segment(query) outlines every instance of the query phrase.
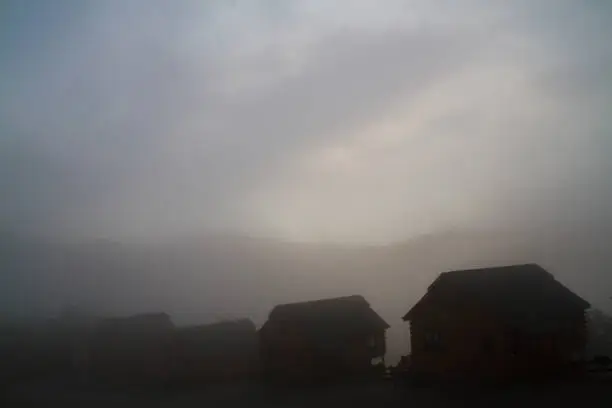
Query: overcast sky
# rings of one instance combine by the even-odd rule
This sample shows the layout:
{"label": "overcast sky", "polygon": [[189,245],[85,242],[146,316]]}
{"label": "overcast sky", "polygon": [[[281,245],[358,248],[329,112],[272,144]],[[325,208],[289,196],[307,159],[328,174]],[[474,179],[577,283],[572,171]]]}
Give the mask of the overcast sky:
{"label": "overcast sky", "polygon": [[1,2],[0,21],[0,228],[13,231],[127,238],[228,231],[301,240],[390,241],[442,229],[504,227],[525,224],[607,219],[612,212],[612,78],[612,8],[607,1],[420,1],[304,0],[300,1],[16,0]]}

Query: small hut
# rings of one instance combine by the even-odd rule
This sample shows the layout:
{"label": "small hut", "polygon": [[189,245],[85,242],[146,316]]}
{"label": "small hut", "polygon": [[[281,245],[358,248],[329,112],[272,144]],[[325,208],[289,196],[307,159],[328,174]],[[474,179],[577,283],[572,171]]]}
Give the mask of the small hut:
{"label": "small hut", "polygon": [[383,358],[386,351],[385,340],[385,331],[389,326],[370,306],[361,295],[343,297],[280,305],[276,306],[271,312],[267,321],[260,330],[260,353],[265,374],[271,378],[302,381],[337,379],[363,376],[373,372],[372,359]]}
{"label": "small hut", "polygon": [[237,381],[253,378],[258,372],[258,354],[256,326],[249,318],[230,321],[225,321],[212,324],[178,328],[175,333],[173,344],[173,374],[174,380],[183,383],[199,383],[223,381]]}

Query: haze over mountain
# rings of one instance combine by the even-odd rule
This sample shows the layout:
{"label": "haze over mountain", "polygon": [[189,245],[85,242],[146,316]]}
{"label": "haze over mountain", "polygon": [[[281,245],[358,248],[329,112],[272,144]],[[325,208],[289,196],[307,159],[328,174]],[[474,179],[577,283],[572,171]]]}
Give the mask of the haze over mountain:
{"label": "haze over mountain", "polygon": [[165,310],[179,324],[206,323],[224,319],[250,317],[259,325],[265,321],[267,314],[275,304],[361,293],[392,326],[388,334],[390,362],[408,351],[408,327],[399,319],[424,293],[430,282],[441,272],[456,269],[516,263],[538,262],[565,284],[598,307],[610,310],[610,290],[612,279],[606,266],[612,259],[606,244],[612,237],[612,230],[593,235],[590,230],[582,231],[573,229],[562,231],[505,232],[469,231],[434,234],[391,245],[377,246],[301,243],[231,236],[212,236],[171,241],[154,244],[124,244],[108,241],[57,244],[46,242],[4,242],[2,246],[2,314],[5,318],[55,316],[65,305],[76,305],[83,310],[96,315],[120,315]]}
{"label": "haze over mountain", "polygon": [[361,292],[393,326],[438,272],[450,269],[514,262],[539,262],[576,291],[604,308],[612,294],[607,251],[612,229],[612,83],[612,9],[606,1],[544,0],[540,1],[440,0],[269,1],[59,0],[48,2],[5,0],[0,15],[0,223],[0,295],[0,312],[8,316],[45,315],[72,301],[97,313],[120,314],[162,309],[181,321],[208,321],[227,317],[252,316],[259,324],[274,303]]}

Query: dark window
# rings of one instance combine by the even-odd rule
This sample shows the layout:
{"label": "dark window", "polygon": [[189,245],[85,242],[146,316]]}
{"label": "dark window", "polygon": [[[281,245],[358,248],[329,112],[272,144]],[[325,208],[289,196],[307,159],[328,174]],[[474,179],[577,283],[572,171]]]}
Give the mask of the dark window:
{"label": "dark window", "polygon": [[495,348],[495,344],[494,339],[490,336],[484,336],[482,339],[481,347],[483,352],[488,354],[493,352]]}
{"label": "dark window", "polygon": [[509,335],[509,351],[511,355],[515,355],[520,354],[523,347],[521,336],[517,331],[513,332]]}
{"label": "dark window", "polygon": [[441,337],[439,332],[433,331],[429,332],[426,332],[425,337],[425,341],[424,346],[425,350],[430,351],[437,351],[442,349]]}
{"label": "dark window", "polygon": [[278,328],[279,334],[284,335],[290,334],[291,330],[290,323],[288,320],[281,320],[280,322],[279,320]]}
{"label": "dark window", "polygon": [[376,346],[376,339],[373,335],[369,335],[366,340],[366,344],[368,348],[375,348]]}

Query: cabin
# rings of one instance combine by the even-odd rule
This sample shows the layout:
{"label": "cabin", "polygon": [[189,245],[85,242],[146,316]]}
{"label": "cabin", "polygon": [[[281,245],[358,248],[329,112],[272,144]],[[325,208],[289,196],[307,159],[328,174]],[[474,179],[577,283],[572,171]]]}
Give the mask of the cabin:
{"label": "cabin", "polygon": [[31,378],[57,377],[59,375],[86,375],[81,369],[83,361],[79,358],[84,357],[78,353],[86,349],[90,319],[72,314],[63,313],[59,317],[48,319],[36,319],[25,321],[6,321],[0,322],[0,358],[3,370],[0,370],[0,384],[4,381]]}
{"label": "cabin", "polygon": [[171,373],[172,361],[172,342],[175,327],[168,315],[164,313],[151,313],[119,318],[108,318],[100,319],[90,333],[87,353],[88,375],[98,380],[115,384],[126,385],[160,383],[168,380]]}
{"label": "cabin", "polygon": [[429,287],[426,293],[402,319],[410,323],[411,343],[410,372],[417,377],[433,379],[495,381],[541,378],[561,374],[577,374],[582,365],[587,337],[585,312],[590,306],[588,302],[572,292],[536,263],[447,272],[441,274]]}
{"label": "cabin", "polygon": [[259,331],[261,364],[266,377],[270,379],[279,379],[291,381],[313,381],[365,376],[373,370],[372,359],[383,358],[386,351],[385,332],[389,326],[370,306],[361,295],[350,296],[279,305],[273,308],[266,322]]}
{"label": "cabin", "polygon": [[258,373],[258,338],[255,324],[249,319],[240,319],[232,321],[223,321],[212,324],[177,328],[173,342],[173,380],[181,384],[193,384],[224,381],[238,381],[252,379]]}
{"label": "cabin", "polygon": [[66,336],[50,321],[35,321],[37,322],[19,323],[13,322],[2,324],[0,328],[0,359],[2,366],[0,373],[0,385],[14,381],[48,378],[69,373],[69,355],[67,348]]}

